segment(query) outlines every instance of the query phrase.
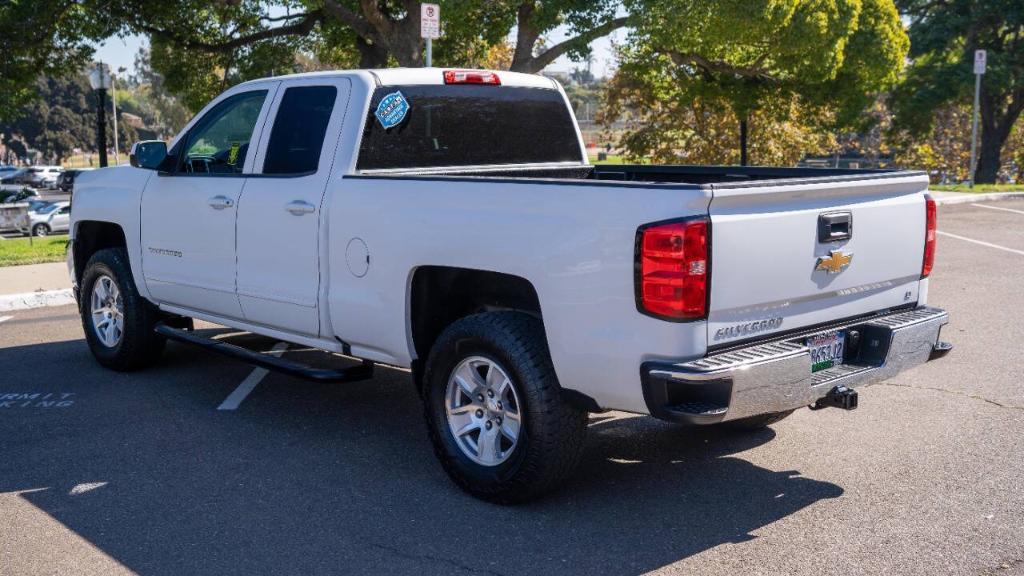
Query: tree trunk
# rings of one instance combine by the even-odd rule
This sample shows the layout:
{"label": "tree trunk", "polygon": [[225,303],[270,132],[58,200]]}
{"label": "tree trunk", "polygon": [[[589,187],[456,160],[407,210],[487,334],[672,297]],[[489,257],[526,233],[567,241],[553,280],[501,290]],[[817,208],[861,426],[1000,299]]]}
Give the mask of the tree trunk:
{"label": "tree trunk", "polygon": [[999,169],[1001,164],[1000,159],[1000,153],[1005,142],[1006,138],[999,139],[996,135],[989,134],[986,138],[986,131],[983,129],[977,164],[974,176],[974,182],[980,184],[992,184],[996,183]]}
{"label": "tree trunk", "polygon": [[531,73],[536,72],[532,69],[533,61],[533,49],[541,33],[532,26],[532,20],[536,7],[533,1],[527,1],[520,4],[517,11],[517,37],[510,69],[512,71]]}
{"label": "tree trunk", "polygon": [[372,43],[361,37],[356,37],[356,46],[360,55],[360,60],[359,67],[365,69],[374,69],[387,67],[388,59],[388,51],[385,47],[378,43]]}
{"label": "tree trunk", "polygon": [[1011,95],[1003,94],[989,95],[983,83],[980,101],[981,121],[981,140],[977,164],[974,175],[974,182],[981,184],[992,184],[996,182],[1001,163],[1001,153],[1013,127],[1024,109],[1024,91],[1016,92]]}
{"label": "tree trunk", "polygon": [[740,120],[740,166],[747,166],[748,162],[748,120],[744,118]]}
{"label": "tree trunk", "polygon": [[391,53],[402,67],[422,67],[424,64],[424,55],[425,41],[419,37],[418,21],[417,17],[417,29],[414,31],[409,30],[410,26],[404,26],[399,29],[398,33],[388,39],[389,48]]}

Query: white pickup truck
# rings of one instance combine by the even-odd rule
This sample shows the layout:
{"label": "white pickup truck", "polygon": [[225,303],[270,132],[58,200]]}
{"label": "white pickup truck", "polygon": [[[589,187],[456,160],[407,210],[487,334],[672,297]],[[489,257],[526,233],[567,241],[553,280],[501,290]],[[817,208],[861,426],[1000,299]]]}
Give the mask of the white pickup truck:
{"label": "white pickup truck", "polygon": [[[581,450],[589,412],[616,409],[691,425],[766,426],[802,407],[856,407],[856,388],[941,356],[952,347],[939,339],[948,314],[925,304],[935,247],[935,207],[921,172],[829,169],[590,165],[571,108],[558,83],[540,76],[501,72],[423,68],[327,72],[263,79],[234,86],[205,107],[172,142],[136,143],[131,166],[84,173],[76,184],[68,259],[89,347],[100,363],[116,370],[139,369],[157,360],[167,339],[192,343],[301,378],[339,382],[370,378],[375,364],[408,369],[424,400],[427,426],[438,457],[455,483],[478,497],[499,502],[524,501],[553,488],[572,471]],[[361,360],[344,368],[315,368],[236,346],[192,330],[194,318]]]}

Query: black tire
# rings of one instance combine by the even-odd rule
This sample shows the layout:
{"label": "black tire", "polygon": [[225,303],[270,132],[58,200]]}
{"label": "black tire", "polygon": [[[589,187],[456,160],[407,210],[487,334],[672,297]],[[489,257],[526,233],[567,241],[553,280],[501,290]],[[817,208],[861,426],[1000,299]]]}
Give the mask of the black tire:
{"label": "black tire", "polygon": [[[474,496],[490,502],[509,504],[531,500],[556,488],[573,471],[579,460],[586,432],[588,413],[565,402],[554,371],[541,320],[527,314],[515,312],[490,312],[466,317],[450,325],[440,336],[431,350],[424,373],[423,396],[428,430],[436,453],[444,469],[459,487]],[[463,360],[472,356],[481,356],[499,364],[509,377],[519,399],[522,422],[517,442],[505,461],[495,466],[481,465],[464,455],[449,427],[446,415],[445,394],[450,374]]]}
{"label": "black tire", "polygon": [[756,431],[772,425],[790,416],[796,410],[790,410],[781,412],[756,415],[723,423],[722,426],[738,431]]}
{"label": "black tire", "polygon": [[[163,317],[157,308],[147,301],[137,292],[131,271],[127,254],[124,248],[110,248],[98,251],[88,260],[80,284],[80,313],[87,342],[92,353],[99,363],[108,368],[120,371],[129,371],[141,369],[157,361],[166,343],[166,339],[154,332],[154,327]],[[123,333],[115,346],[109,347],[102,342],[95,332],[91,311],[91,299],[98,280],[104,276],[111,278],[120,292],[123,316]]]}
{"label": "black tire", "polygon": [[37,237],[45,237],[49,235],[50,229],[48,225],[41,223],[32,227],[31,234]]}

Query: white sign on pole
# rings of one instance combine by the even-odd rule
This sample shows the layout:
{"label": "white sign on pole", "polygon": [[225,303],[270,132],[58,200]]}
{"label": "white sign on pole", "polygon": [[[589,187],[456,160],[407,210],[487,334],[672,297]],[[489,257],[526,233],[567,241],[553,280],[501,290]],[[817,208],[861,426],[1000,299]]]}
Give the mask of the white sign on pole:
{"label": "white sign on pole", "polygon": [[421,4],[421,38],[434,39],[440,38],[440,6],[436,4],[427,4]]}
{"label": "white sign on pole", "polygon": [[982,50],[976,50],[974,56],[974,74],[984,74],[986,70],[986,66],[987,54],[986,50],[980,49]]}

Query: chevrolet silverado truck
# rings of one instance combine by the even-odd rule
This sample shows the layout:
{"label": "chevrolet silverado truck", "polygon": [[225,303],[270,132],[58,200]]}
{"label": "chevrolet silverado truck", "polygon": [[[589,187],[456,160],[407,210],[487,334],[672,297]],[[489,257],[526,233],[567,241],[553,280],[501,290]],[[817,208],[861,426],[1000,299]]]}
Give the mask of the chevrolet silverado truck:
{"label": "chevrolet silverado truck", "polygon": [[[924,172],[798,168],[590,165],[571,107],[558,83],[542,76],[490,71],[425,68],[323,72],[271,78],[238,84],[212,101],[169,143],[150,141],[134,145],[129,166],[85,172],[76,183],[68,260],[88,345],[99,363],[114,370],[138,370],[158,360],[167,339],[193,344],[299,378],[340,383],[370,378],[376,365],[407,370],[422,397],[428,431],[437,456],[454,483],[477,497],[498,502],[522,502],[551,490],[570,474],[581,452],[589,413],[618,409],[687,425],[757,428],[774,423],[801,407],[856,408],[858,388],[942,356],[952,347],[939,338],[948,313],[925,304],[935,252],[936,211]],[[193,329],[194,318],[343,356],[316,367],[246,349]]]}

